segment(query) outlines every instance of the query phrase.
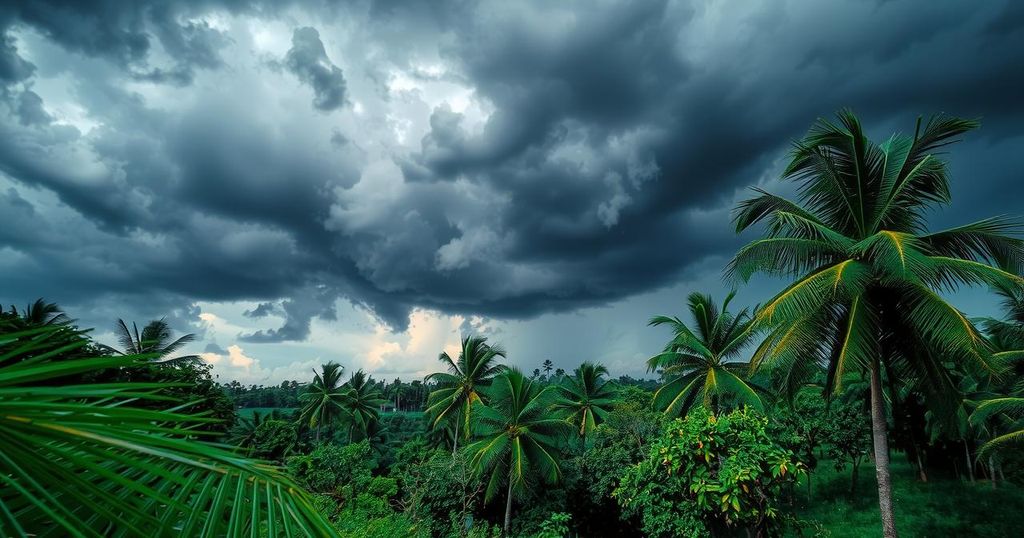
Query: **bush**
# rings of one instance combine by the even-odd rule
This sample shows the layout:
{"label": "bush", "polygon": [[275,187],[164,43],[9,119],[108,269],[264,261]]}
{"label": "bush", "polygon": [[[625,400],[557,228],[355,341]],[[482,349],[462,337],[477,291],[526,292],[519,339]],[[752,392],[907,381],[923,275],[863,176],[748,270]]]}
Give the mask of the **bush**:
{"label": "bush", "polygon": [[666,425],[660,438],[653,446],[647,458],[627,471],[615,493],[626,517],[640,516],[645,534],[658,537],[719,535],[745,529],[758,536],[778,534],[784,520],[777,505],[784,488],[789,487],[805,469],[792,452],[778,445],[766,433],[767,419],[749,409],[738,410],[716,417],[701,408],[692,410],[685,420],[676,420]]}
{"label": "bush", "polygon": [[293,423],[281,420],[267,420],[257,427],[253,436],[253,454],[258,458],[277,461],[281,461],[294,447],[297,441],[296,427]]}
{"label": "bush", "polygon": [[364,441],[359,443],[343,446],[332,444],[320,444],[310,454],[290,457],[287,463],[290,474],[311,491],[333,495],[344,500],[353,500],[358,493],[366,491],[371,481],[371,473],[374,466],[368,442]]}

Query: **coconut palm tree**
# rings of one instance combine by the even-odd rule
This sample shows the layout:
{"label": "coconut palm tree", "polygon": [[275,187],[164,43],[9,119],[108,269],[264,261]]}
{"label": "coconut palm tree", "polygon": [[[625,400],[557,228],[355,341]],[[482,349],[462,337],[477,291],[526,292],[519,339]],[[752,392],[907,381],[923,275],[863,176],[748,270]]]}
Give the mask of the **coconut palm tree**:
{"label": "coconut palm tree", "polygon": [[496,377],[487,389],[489,404],[480,406],[473,420],[474,428],[479,440],[467,447],[473,469],[486,479],[485,501],[490,502],[504,486],[507,491],[504,525],[504,534],[508,534],[514,495],[526,495],[532,477],[538,477],[549,484],[560,479],[559,454],[556,447],[560,437],[566,433],[568,424],[551,411],[555,398],[554,388],[549,386],[542,387],[525,376],[518,369],[508,368]]}
{"label": "coconut palm tree", "polygon": [[994,372],[983,337],[972,323],[940,294],[960,286],[979,284],[1020,288],[1024,257],[1024,244],[1012,235],[1021,231],[1016,221],[997,217],[930,234],[924,219],[928,210],[951,200],[947,167],[937,152],[979,125],[974,121],[936,115],[911,136],[896,134],[880,145],[869,140],[853,112],[841,111],[837,123],[820,119],[795,146],[783,178],[798,183],[796,202],[763,191],[738,205],[734,217],[738,233],[758,223],[766,223],[764,237],[744,246],[730,263],[729,272],[743,280],[756,273],[793,277],[796,281],[766,303],[754,316],[755,326],[771,332],[751,360],[756,367],[781,368],[795,381],[813,365],[827,365],[826,393],[838,390],[844,371],[860,369],[869,375],[873,442],[884,536],[897,536],[891,498],[886,412],[883,400],[883,371],[891,383],[910,382],[938,413],[951,413],[957,393],[942,361],[959,361],[990,374]]}
{"label": "coconut palm tree", "polygon": [[585,449],[587,436],[605,419],[615,401],[616,393],[612,384],[605,378],[608,374],[607,368],[602,365],[589,362],[584,362],[574,370],[573,376],[564,378],[562,382],[555,388],[560,397],[553,408],[568,413],[567,421],[574,426],[582,440],[582,444]]}
{"label": "coconut palm tree", "polygon": [[[82,381],[107,368],[137,368],[146,357],[130,356],[94,356],[82,359],[75,352],[90,344],[79,332],[51,325],[26,330],[0,316],[0,428],[0,515],[0,536],[25,536],[277,536],[282,529],[307,536],[338,536],[328,521],[313,507],[311,497],[279,470],[196,439],[198,427],[214,419],[182,411],[162,393],[169,385],[161,383],[93,383]],[[145,400],[151,407],[135,406]]]}
{"label": "coconut palm tree", "polygon": [[186,334],[176,339],[172,339],[172,331],[164,319],[154,320],[147,324],[140,333],[137,325],[133,322],[130,330],[124,320],[118,319],[115,331],[122,350],[113,350],[125,355],[151,355],[155,361],[174,364],[201,360],[198,355],[188,355],[171,358],[166,358],[182,347],[195,339],[195,334]]}
{"label": "coconut palm tree", "polygon": [[350,442],[353,434],[353,427],[358,427],[361,434],[366,434],[369,424],[379,420],[379,407],[386,402],[377,387],[369,378],[364,371],[360,369],[353,373],[344,386],[348,389],[341,405],[350,422],[349,433]]}
{"label": "coconut palm tree", "polygon": [[16,308],[12,305],[11,310],[11,314],[20,318],[21,322],[30,327],[49,325],[68,325],[73,322],[56,303],[46,303],[44,299],[38,298],[33,304],[27,305],[23,311],[19,313]]}
{"label": "coconut palm tree", "polygon": [[468,438],[471,411],[474,405],[481,402],[480,389],[486,386],[494,376],[501,372],[505,367],[497,361],[505,356],[505,351],[500,347],[487,344],[487,338],[478,336],[468,336],[463,338],[458,360],[453,360],[445,351],[440,354],[439,361],[446,365],[448,372],[441,372],[428,375],[424,381],[434,381],[438,387],[428,397],[426,413],[433,417],[432,427],[436,428],[439,423],[452,419],[457,422],[453,447],[453,453],[457,450],[460,428],[463,435]]}
{"label": "coconut palm tree", "polygon": [[299,416],[299,422],[316,429],[316,441],[320,442],[321,428],[325,425],[330,426],[343,414],[347,412],[345,405],[351,388],[343,385],[341,380],[344,369],[340,364],[332,361],[321,366],[321,372],[314,371],[314,379],[305,392],[298,397],[302,405]]}
{"label": "coconut palm tree", "polygon": [[542,364],[542,368],[545,375],[545,379],[550,379],[550,375],[554,367],[553,363],[550,359],[546,359]]}
{"label": "coconut palm tree", "polygon": [[695,403],[700,402],[715,414],[721,406],[725,398],[732,397],[736,402],[747,404],[759,409],[763,407],[757,388],[742,377],[749,371],[749,363],[734,360],[755,335],[747,308],[736,314],[729,313],[728,307],[735,294],[729,293],[720,310],[709,295],[691,293],[688,298],[687,304],[694,324],[692,330],[679,317],[657,316],[650,320],[649,326],[669,325],[673,331],[673,336],[662,352],[647,361],[649,371],[663,369],[663,376],[667,381],[654,393],[653,406],[669,416],[685,416]]}

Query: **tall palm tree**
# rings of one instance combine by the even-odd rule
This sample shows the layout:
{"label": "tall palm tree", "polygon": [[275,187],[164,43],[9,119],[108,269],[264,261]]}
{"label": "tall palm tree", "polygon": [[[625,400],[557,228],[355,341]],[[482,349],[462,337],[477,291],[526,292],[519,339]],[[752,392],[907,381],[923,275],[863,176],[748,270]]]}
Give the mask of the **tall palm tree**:
{"label": "tall palm tree", "polygon": [[487,338],[478,336],[468,336],[463,338],[458,360],[453,360],[445,351],[440,354],[439,361],[447,366],[448,372],[433,373],[426,377],[426,382],[435,381],[439,387],[431,393],[428,398],[426,413],[433,417],[432,427],[436,428],[439,423],[450,420],[456,420],[456,433],[453,445],[453,453],[457,450],[460,428],[463,435],[468,438],[471,411],[474,405],[481,402],[480,389],[486,386],[494,376],[501,372],[505,367],[497,361],[505,356],[505,351],[498,346],[487,344]]}
{"label": "tall palm tree", "polygon": [[588,362],[584,362],[574,370],[573,376],[566,378],[555,388],[560,397],[553,408],[568,413],[568,421],[576,428],[585,449],[587,436],[605,419],[615,401],[615,389],[606,377],[609,373],[605,366]]}
{"label": "tall palm tree", "polygon": [[692,330],[679,317],[657,316],[649,321],[650,326],[670,325],[674,335],[662,352],[646,361],[650,372],[661,368],[667,381],[654,393],[653,406],[670,416],[685,416],[696,402],[700,402],[715,414],[722,405],[723,399],[728,397],[760,409],[763,405],[754,385],[742,378],[749,370],[749,363],[734,360],[753,337],[752,321],[746,308],[735,315],[729,312],[728,307],[735,294],[729,293],[720,310],[709,295],[691,293],[687,303],[694,325]]}
{"label": "tall palm tree", "polygon": [[366,434],[370,424],[379,420],[379,407],[386,402],[382,397],[381,393],[362,369],[353,372],[345,386],[348,390],[342,402],[342,406],[346,413],[346,417],[350,420],[349,439],[352,440],[353,427],[358,427],[361,434]]}
{"label": "tall palm tree", "polygon": [[171,358],[167,357],[196,338],[194,334],[186,334],[176,339],[172,339],[172,331],[164,319],[154,320],[147,324],[140,333],[137,325],[133,322],[130,330],[124,320],[118,319],[115,331],[122,349],[116,351],[126,355],[148,355],[153,356],[155,360],[165,363],[178,363],[199,361],[200,357],[196,355],[188,355]]}
{"label": "tall palm tree", "polygon": [[305,392],[298,397],[302,405],[299,416],[299,422],[316,429],[316,441],[320,442],[321,428],[325,425],[332,425],[342,414],[347,412],[345,405],[350,391],[349,387],[343,385],[341,381],[344,367],[334,361],[321,365],[321,372],[314,371],[314,379]]}
{"label": "tall palm tree", "polygon": [[[223,449],[219,445],[197,441],[198,427],[213,419],[183,411],[162,392],[170,386],[162,383],[92,383],[84,381],[103,369],[138,367],[144,358],[136,356],[106,356],[82,358],[74,352],[86,348],[90,342],[79,333],[50,325],[24,330],[0,314],[0,425],[0,536],[235,536],[278,535],[281,529],[308,536],[338,536],[328,521],[313,507],[311,497],[279,470]],[[167,410],[137,407],[139,401],[167,405]]]}
{"label": "tall palm tree", "polygon": [[729,271],[744,280],[756,273],[794,277],[796,281],[765,304],[755,315],[755,324],[771,332],[751,360],[757,366],[783,368],[797,381],[812,363],[827,365],[826,392],[838,390],[843,373],[851,369],[865,369],[869,375],[873,439],[881,516],[885,537],[897,536],[891,497],[886,414],[883,399],[882,373],[892,382],[907,381],[924,394],[935,411],[950,413],[956,391],[942,361],[963,361],[980,370],[993,374],[985,340],[973,324],[939,294],[963,285],[984,284],[1019,289],[1024,261],[1024,243],[1010,235],[1021,231],[1015,220],[993,218],[930,234],[925,223],[926,210],[951,201],[947,166],[936,153],[979,124],[972,121],[936,115],[911,136],[896,134],[880,145],[869,140],[853,112],[841,111],[836,124],[821,118],[795,146],[783,178],[798,182],[797,202],[764,192],[738,205],[734,217],[738,232],[766,221],[765,236],[742,247],[730,264]]}
{"label": "tall palm tree", "polygon": [[549,359],[547,359],[542,363],[542,367],[545,374],[545,378],[549,380],[551,372],[554,368],[553,362]]}
{"label": "tall palm tree", "polygon": [[467,447],[473,468],[482,476],[487,475],[485,499],[489,503],[504,485],[507,490],[504,531],[507,537],[514,495],[525,495],[531,478],[536,476],[549,483],[557,482],[560,478],[558,442],[568,427],[567,423],[551,411],[555,396],[553,386],[542,387],[530,380],[517,369],[509,368],[496,377],[487,390],[489,404],[480,406],[473,423],[479,440]]}

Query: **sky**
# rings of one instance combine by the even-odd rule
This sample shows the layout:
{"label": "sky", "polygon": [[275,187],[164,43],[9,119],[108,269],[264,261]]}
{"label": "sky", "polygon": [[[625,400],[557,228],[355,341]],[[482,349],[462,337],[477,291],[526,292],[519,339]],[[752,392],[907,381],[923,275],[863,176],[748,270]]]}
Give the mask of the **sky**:
{"label": "sky", "polygon": [[[685,296],[695,290],[721,297],[735,284],[722,279],[728,257],[753,236],[736,236],[729,212],[754,186],[785,194],[794,188],[778,180],[789,146],[818,118],[852,107],[877,139],[913,130],[917,116],[941,113],[981,119],[983,127],[949,150],[954,202],[929,216],[936,230],[998,214],[1024,215],[1020,154],[1024,156],[1024,3],[1012,1],[889,0],[464,2],[207,0],[186,2],[35,1],[0,6],[0,303],[20,306],[41,297],[57,302],[101,341],[111,341],[114,322],[166,318],[177,331],[198,336],[187,351],[203,354],[221,381],[266,384],[311,378],[311,369],[331,359],[383,378],[415,379],[437,369],[441,350],[454,351],[461,335],[482,334],[507,349],[509,362],[530,372],[548,358],[568,371],[584,360],[601,361],[616,375],[643,376],[645,359],[660,350],[669,335],[645,324],[655,314],[683,315]],[[782,288],[783,282],[757,279],[739,289],[736,304],[752,306]],[[977,289],[957,294],[956,303],[970,315],[995,314],[996,299]]]}

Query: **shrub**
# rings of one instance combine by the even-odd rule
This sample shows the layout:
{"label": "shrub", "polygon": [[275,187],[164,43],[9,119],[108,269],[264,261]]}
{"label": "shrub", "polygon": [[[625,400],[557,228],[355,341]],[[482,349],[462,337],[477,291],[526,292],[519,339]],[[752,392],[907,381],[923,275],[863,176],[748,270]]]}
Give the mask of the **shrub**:
{"label": "shrub", "polygon": [[778,533],[784,520],[778,506],[783,489],[791,485],[805,469],[792,452],[778,445],[766,434],[767,418],[747,408],[716,417],[703,409],[693,409],[685,420],[678,419],[666,425],[661,436],[651,449],[647,458],[627,471],[615,493],[626,517],[639,516],[645,533],[650,536],[706,536],[745,529],[759,537]]}
{"label": "shrub", "polygon": [[297,441],[296,427],[293,423],[281,420],[267,420],[258,426],[253,435],[253,454],[258,458],[277,461],[281,461],[294,447]]}

